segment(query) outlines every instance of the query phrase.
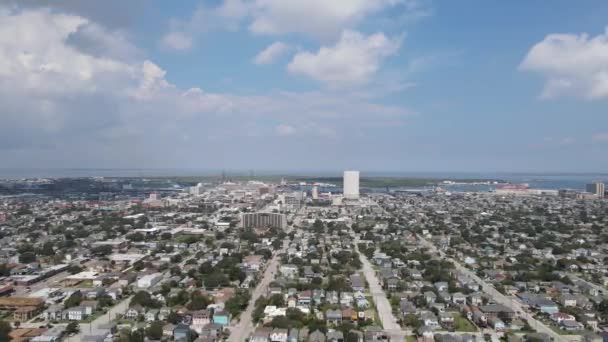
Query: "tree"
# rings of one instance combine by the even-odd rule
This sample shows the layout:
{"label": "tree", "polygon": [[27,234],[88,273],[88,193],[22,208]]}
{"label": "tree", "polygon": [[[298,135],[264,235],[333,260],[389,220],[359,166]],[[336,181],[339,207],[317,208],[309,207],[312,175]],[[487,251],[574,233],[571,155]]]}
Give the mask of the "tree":
{"label": "tree", "polygon": [[9,335],[12,329],[10,324],[8,322],[1,320],[0,321],[0,341],[4,342],[5,341],[10,341],[10,339]]}
{"label": "tree", "polygon": [[69,335],[70,334],[74,334],[78,332],[79,330],[79,326],[77,322],[70,322],[66,327],[66,328],[65,332]]}
{"label": "tree", "polygon": [[190,301],[187,305],[187,308],[194,311],[199,310],[205,309],[208,305],[212,303],[212,301],[207,297],[202,294],[198,291],[195,291],[191,294]]}
{"label": "tree", "polygon": [[167,317],[167,321],[172,324],[177,324],[181,321],[181,317],[175,312],[171,311]]}
{"label": "tree", "polygon": [[83,271],[83,268],[77,265],[71,265],[67,268],[67,272],[73,275],[76,274],[77,274]]}
{"label": "tree", "polygon": [[79,306],[83,299],[82,293],[79,291],[75,291],[77,292],[72,293],[64,303],[64,307],[67,309],[68,308]]}
{"label": "tree", "polygon": [[163,334],[163,323],[160,321],[155,321],[151,323],[151,325],[145,330],[145,334],[149,339],[154,340],[159,340],[162,338]]}
{"label": "tree", "polygon": [[151,308],[158,308],[162,305],[158,301],[154,300],[151,296],[147,291],[138,291],[133,297],[130,303],[130,306],[140,305],[144,307]]}
{"label": "tree", "polygon": [[49,241],[47,242],[45,242],[40,252],[41,255],[47,256],[51,256],[55,254],[54,247],[53,243]]}
{"label": "tree", "polygon": [[421,325],[422,324],[420,320],[416,315],[412,314],[407,314],[404,318],[404,323],[408,326],[413,328],[414,329],[418,329]]}
{"label": "tree", "polygon": [[26,252],[25,252],[19,255],[19,262],[25,264],[27,264],[32,263],[36,261],[36,255],[32,252],[28,252],[30,251]]}

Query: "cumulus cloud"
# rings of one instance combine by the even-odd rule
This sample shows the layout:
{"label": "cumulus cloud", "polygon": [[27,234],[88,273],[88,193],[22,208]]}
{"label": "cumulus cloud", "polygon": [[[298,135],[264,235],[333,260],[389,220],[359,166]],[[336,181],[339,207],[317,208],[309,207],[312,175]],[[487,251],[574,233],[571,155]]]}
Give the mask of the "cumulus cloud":
{"label": "cumulus cloud", "polygon": [[193,40],[191,36],[182,32],[174,31],[175,32],[170,32],[164,35],[161,40],[161,45],[166,48],[176,50],[186,50],[190,49],[193,45]]}
{"label": "cumulus cloud", "polygon": [[550,34],[542,41],[534,45],[527,54],[520,66],[521,70],[536,72],[541,74],[547,79],[541,95],[542,98],[552,98],[564,95],[576,96],[591,99],[608,98],[608,28],[605,33],[592,37],[587,34]]}
{"label": "cumulus cloud", "polygon": [[596,142],[608,142],[608,132],[600,132],[598,133],[597,133],[592,136],[592,140]]}
{"label": "cumulus cloud", "polygon": [[430,11],[427,4],[428,0],[353,0],[337,1],[315,0],[224,0],[214,7],[203,5],[199,6],[189,18],[175,18],[171,20],[168,31],[161,40],[161,45],[167,48],[179,50],[185,50],[192,47],[192,43],[198,35],[213,30],[236,30],[246,25],[250,32],[261,35],[282,35],[294,33],[301,34],[326,41],[335,39],[346,29],[353,29],[362,23],[364,19],[390,9],[398,13],[402,13],[401,18],[418,18],[430,15]]}
{"label": "cumulus cloud", "polygon": [[281,124],[276,127],[276,133],[280,136],[286,136],[293,135],[296,131],[294,127],[290,125],[285,124]]}
{"label": "cumulus cloud", "polygon": [[[140,55],[140,50],[130,45],[127,35],[120,35],[80,15],[62,14],[46,9],[25,9],[0,12],[0,156],[5,167],[21,166],[70,167],[74,166],[137,167],[164,167],[193,161],[192,155],[204,152],[220,165],[227,151],[239,153],[242,145],[252,146],[246,139],[268,139],[268,146],[273,146],[272,138],[278,133],[276,123],[298,128],[298,138],[307,135],[306,127],[320,127],[338,137],[347,122],[350,128],[380,121],[389,122],[405,120],[410,113],[404,108],[379,104],[357,94],[333,94],[329,92],[289,92],[275,91],[267,94],[246,96],[227,93],[210,93],[198,88],[182,89],[166,80],[166,72],[162,67]],[[116,51],[102,51],[94,48],[96,42]],[[222,148],[206,143],[213,139],[222,142]],[[261,134],[251,135],[251,127],[257,127]],[[284,127],[280,131],[289,133],[289,129]]]}
{"label": "cumulus cloud", "polygon": [[293,0],[289,1],[279,0],[255,0],[252,7],[252,21],[249,27],[252,32],[260,34],[272,34],[301,33],[323,38],[339,35],[343,29],[352,27],[369,14],[409,1],[391,0],[360,0],[338,1],[314,0]]}
{"label": "cumulus cloud", "polygon": [[282,42],[274,42],[259,53],[255,57],[253,61],[255,64],[259,65],[272,64],[275,60],[283,55],[289,51],[290,47],[289,45]]}
{"label": "cumulus cloud", "polygon": [[387,38],[382,32],[367,36],[355,31],[344,31],[339,41],[333,46],[323,46],[316,52],[301,52],[295,55],[293,59],[287,67],[288,71],[294,74],[301,74],[333,86],[340,86],[366,83],[378,70],[383,59],[396,53],[401,45],[401,40],[397,38]]}

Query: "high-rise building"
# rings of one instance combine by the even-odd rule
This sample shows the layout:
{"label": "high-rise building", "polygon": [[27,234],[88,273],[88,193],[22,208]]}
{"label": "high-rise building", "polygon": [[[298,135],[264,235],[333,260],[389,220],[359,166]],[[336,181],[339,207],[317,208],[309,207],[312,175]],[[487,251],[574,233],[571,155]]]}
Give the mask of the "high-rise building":
{"label": "high-rise building", "polygon": [[345,199],[359,199],[359,171],[344,171],[343,182],[343,193]]}
{"label": "high-rise building", "polygon": [[586,190],[587,192],[595,194],[598,198],[604,198],[605,196],[605,187],[604,183],[600,182],[593,182],[595,183],[587,184],[586,186]]}
{"label": "high-rise building", "polygon": [[312,187],[312,194],[311,192],[312,198],[313,200],[317,200],[318,198],[318,185],[317,187],[316,185]]}
{"label": "high-rise building", "polygon": [[282,229],[286,228],[287,224],[287,220],[285,214],[275,213],[260,212],[256,213],[241,213],[241,226],[244,228],[278,228]]}

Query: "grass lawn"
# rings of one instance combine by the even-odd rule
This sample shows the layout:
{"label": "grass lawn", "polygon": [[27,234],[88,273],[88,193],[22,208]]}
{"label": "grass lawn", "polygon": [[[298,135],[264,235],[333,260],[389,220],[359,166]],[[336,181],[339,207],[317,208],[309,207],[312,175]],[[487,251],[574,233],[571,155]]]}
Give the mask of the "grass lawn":
{"label": "grass lawn", "polygon": [[417,342],[417,341],[416,337],[412,336],[407,336],[406,338],[406,342]]}
{"label": "grass lawn", "polygon": [[470,321],[463,317],[459,315],[458,315],[454,317],[454,326],[456,331],[463,332],[475,332],[478,330],[477,329]]}

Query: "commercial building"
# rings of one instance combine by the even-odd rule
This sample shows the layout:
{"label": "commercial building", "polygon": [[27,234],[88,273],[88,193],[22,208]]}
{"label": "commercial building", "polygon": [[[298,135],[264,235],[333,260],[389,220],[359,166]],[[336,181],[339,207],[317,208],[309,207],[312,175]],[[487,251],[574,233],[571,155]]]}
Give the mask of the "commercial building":
{"label": "commercial building", "polygon": [[343,180],[343,193],[345,199],[359,199],[359,171],[344,171]]}
{"label": "commercial building", "polygon": [[154,274],[149,274],[144,276],[137,281],[137,287],[140,288],[144,289],[149,288],[157,284],[162,278],[162,274],[160,273],[152,273]]}
{"label": "commercial building", "polygon": [[287,220],[285,214],[275,213],[268,213],[262,212],[260,213],[245,213],[241,214],[241,226],[244,228],[278,228],[282,229],[286,228],[287,224]]}
{"label": "commercial building", "polygon": [[595,183],[587,184],[586,186],[586,190],[587,192],[595,194],[598,198],[604,198],[605,196],[605,187],[604,183],[600,182],[593,182]]}

